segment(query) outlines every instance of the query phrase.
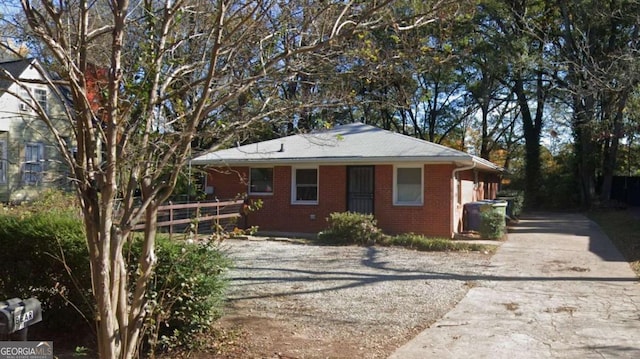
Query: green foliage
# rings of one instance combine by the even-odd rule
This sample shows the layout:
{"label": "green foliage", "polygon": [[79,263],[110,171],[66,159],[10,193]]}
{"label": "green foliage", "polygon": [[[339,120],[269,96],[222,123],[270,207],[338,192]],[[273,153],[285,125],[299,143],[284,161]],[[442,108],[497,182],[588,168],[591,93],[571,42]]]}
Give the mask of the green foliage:
{"label": "green foliage", "polygon": [[371,245],[375,244],[383,246],[398,246],[421,251],[488,251],[489,247],[478,244],[450,241],[452,240],[441,238],[428,238],[418,234],[409,233],[392,236],[384,235],[380,229],[376,227],[376,222],[372,215],[368,215],[350,212],[332,213],[330,216],[328,229],[318,234],[318,239],[324,242],[334,244],[342,244]]}
{"label": "green foliage", "polygon": [[[567,146],[554,155],[547,151],[543,150],[541,157],[542,164],[541,171],[541,177],[538,179],[539,187],[538,195],[539,209],[556,210],[576,209],[579,205],[580,199],[580,193],[578,180],[575,170],[575,156],[571,147]],[[510,168],[510,174],[511,183],[505,191],[501,191],[500,195],[509,195],[522,193],[526,175],[521,163],[514,161],[515,163],[519,163],[518,167]]]}
{"label": "green foliage", "polygon": [[0,216],[0,298],[18,297],[23,298],[35,297],[42,303],[43,313],[43,326],[50,330],[68,332],[74,330],[88,331],[86,326],[93,327],[90,269],[82,222],[72,211],[59,209],[59,202],[52,200],[56,204],[47,208],[34,206],[21,206],[17,208],[4,208]]}
{"label": "green foliage", "polygon": [[522,191],[508,190],[500,191],[497,195],[497,199],[501,199],[508,202],[507,213],[510,217],[514,218],[518,218],[521,214],[523,209],[524,203],[524,194]]}
{"label": "green foliage", "polygon": [[48,189],[39,193],[38,198],[32,201],[15,204],[3,207],[4,214],[9,214],[15,216],[22,216],[37,213],[63,213],[67,214],[71,217],[76,217],[80,220],[81,211],[76,197],[71,193],[52,189]]}
{"label": "green foliage", "polygon": [[[203,190],[203,186],[201,183],[203,176],[205,175],[201,169],[197,168],[190,168],[188,169],[182,169],[179,173],[176,184],[171,196],[172,200],[176,202],[190,200],[203,200],[206,196]],[[173,171],[171,167],[168,171]]]}
{"label": "green foliage", "polygon": [[[225,289],[227,281],[222,274],[231,263],[215,246],[204,243],[191,244],[182,242],[172,241],[165,237],[158,237],[156,243],[156,252],[158,263],[147,295],[148,303],[147,309],[149,314],[145,323],[145,337],[150,350],[167,350],[179,347],[196,348],[200,344],[196,339],[210,328],[214,321],[221,316]],[[141,247],[141,241],[136,239],[131,247],[130,258],[138,258]],[[131,271],[135,270],[136,266],[132,264]]]}
{"label": "green foliage", "polygon": [[484,251],[489,250],[486,246],[479,244],[453,241],[448,239],[440,238],[428,238],[418,234],[409,233],[393,236],[387,236],[379,243],[384,246],[399,246],[420,251]]}
{"label": "green foliage", "polygon": [[[34,297],[41,301],[43,309],[43,326],[47,332],[77,333],[89,333],[94,329],[93,301],[91,289],[90,266],[83,224],[76,208],[68,206],[71,200],[68,196],[51,192],[37,202],[3,209],[0,213],[0,278],[0,298],[5,299],[16,297],[25,298]],[[199,334],[205,332],[220,315],[224,297],[225,279],[223,273],[231,262],[218,250],[210,245],[171,241],[165,237],[158,237],[156,244],[157,266],[148,293],[148,315],[145,323],[146,339],[153,343],[146,349],[168,349],[180,346],[192,347],[198,344],[194,339]],[[130,278],[134,278],[137,262],[141,247],[140,240],[134,240],[128,252]],[[77,336],[79,342],[67,344],[84,345],[81,336]]]}
{"label": "green foliage", "polygon": [[383,237],[383,233],[377,226],[377,222],[372,215],[350,212],[344,212],[340,213],[336,212],[330,214],[330,218],[328,218],[329,225],[327,229],[318,234],[318,238],[323,241],[334,244],[346,244],[373,245]]}
{"label": "green foliage", "polygon": [[483,205],[480,209],[480,216],[481,220],[480,227],[480,234],[482,238],[487,239],[500,239],[504,236],[506,229],[505,219],[504,214],[501,210],[498,210],[491,205]]}

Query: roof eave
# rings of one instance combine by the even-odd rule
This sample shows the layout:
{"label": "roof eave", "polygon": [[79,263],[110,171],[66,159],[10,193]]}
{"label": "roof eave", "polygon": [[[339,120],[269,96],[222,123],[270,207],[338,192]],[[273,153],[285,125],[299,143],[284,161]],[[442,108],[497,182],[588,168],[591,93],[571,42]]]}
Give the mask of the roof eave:
{"label": "roof eave", "polygon": [[[473,163],[473,156],[412,156],[390,157],[371,157],[363,156],[361,157],[325,157],[303,158],[287,158],[241,159],[192,159],[191,165],[216,166],[237,166],[260,165],[276,165],[307,164],[330,165],[368,163],[372,164],[405,163],[430,163],[434,164],[451,163],[466,165]],[[488,166],[480,166],[483,168]]]}

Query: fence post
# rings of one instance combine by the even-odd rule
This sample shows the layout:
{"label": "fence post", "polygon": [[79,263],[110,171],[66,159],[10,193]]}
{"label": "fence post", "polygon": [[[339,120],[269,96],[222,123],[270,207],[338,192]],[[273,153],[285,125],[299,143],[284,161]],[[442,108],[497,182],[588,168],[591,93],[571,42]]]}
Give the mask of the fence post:
{"label": "fence post", "polygon": [[199,223],[201,215],[201,211],[200,202],[197,202],[198,206],[196,208],[195,230],[195,237],[196,241],[199,235]]}
{"label": "fence post", "polygon": [[215,227],[216,235],[220,234],[219,233],[220,227],[219,223],[220,221],[220,207],[219,200],[216,196],[215,201],[216,199],[216,217],[215,221],[216,225]]}
{"label": "fence post", "polygon": [[172,223],[174,219],[173,216],[173,212],[172,201],[169,201],[169,207],[170,205],[169,214],[169,219],[171,224],[169,226],[169,237],[170,241],[172,239],[173,231],[173,225]]}

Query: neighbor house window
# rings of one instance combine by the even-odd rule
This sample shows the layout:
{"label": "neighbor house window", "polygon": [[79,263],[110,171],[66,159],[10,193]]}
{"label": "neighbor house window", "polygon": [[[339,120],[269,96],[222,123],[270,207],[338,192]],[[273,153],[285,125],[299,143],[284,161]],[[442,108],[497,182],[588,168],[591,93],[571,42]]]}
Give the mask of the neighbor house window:
{"label": "neighbor house window", "polygon": [[273,168],[251,168],[250,171],[249,188],[249,192],[255,194],[269,194],[273,193]]}
{"label": "neighbor house window", "polygon": [[399,205],[423,205],[423,167],[398,167],[395,169],[394,188],[394,204]]}
{"label": "neighbor house window", "polygon": [[48,105],[47,96],[47,90],[45,89],[36,89],[38,88],[34,89],[34,95],[35,99],[37,102],[42,108],[45,113],[49,112],[48,111],[48,108],[47,103]]}
{"label": "neighbor house window", "polygon": [[31,106],[32,102],[29,91],[25,90],[27,89],[22,88],[21,90],[20,88],[20,97],[19,108],[21,112],[30,112],[31,110]]}
{"label": "neighbor house window", "polygon": [[6,141],[1,140],[3,141],[0,141],[0,183],[6,183],[7,167],[7,158],[6,145]]}
{"label": "neighbor house window", "polygon": [[40,183],[43,173],[44,147],[42,143],[27,143],[25,146],[25,159],[23,171],[23,180],[25,184],[31,184],[31,185]]}
{"label": "neighbor house window", "polygon": [[298,168],[293,170],[292,187],[292,202],[296,203],[318,204],[318,168]]}

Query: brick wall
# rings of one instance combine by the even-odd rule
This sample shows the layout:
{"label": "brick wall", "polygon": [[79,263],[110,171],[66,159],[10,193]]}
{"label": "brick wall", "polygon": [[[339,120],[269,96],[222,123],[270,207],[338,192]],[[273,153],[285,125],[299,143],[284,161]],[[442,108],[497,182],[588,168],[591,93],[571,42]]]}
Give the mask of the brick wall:
{"label": "brick wall", "polygon": [[[262,200],[263,205],[260,210],[249,214],[247,221],[243,224],[247,226],[259,226],[260,230],[273,231],[311,233],[320,231],[326,227],[326,219],[330,213],[346,211],[346,166],[319,166],[319,199],[318,204],[291,204],[291,190],[292,166],[275,166],[274,171],[273,185],[274,189],[272,195],[249,195],[249,200]],[[207,184],[215,187],[214,195],[221,199],[234,197],[238,193],[246,193],[248,188],[247,182],[249,167],[236,167],[222,171],[210,171]],[[245,179],[243,184],[241,178]]]}
{"label": "brick wall", "polygon": [[[317,205],[299,204],[291,204],[291,188],[292,166],[275,166],[274,171],[273,195],[250,195],[249,200],[261,199],[264,205],[259,211],[249,214],[246,225],[251,226],[255,225],[265,231],[298,232],[314,233],[326,228],[326,219],[330,213],[347,211],[346,166],[319,166],[319,200]],[[390,165],[375,165],[375,199],[374,208],[379,227],[389,234],[412,232],[432,236],[447,237],[452,233],[451,204],[452,183],[451,176],[454,165],[424,165],[424,206],[393,206],[393,175],[394,167]],[[214,195],[221,199],[233,198],[238,194],[247,192],[248,167],[236,167],[209,172],[208,185],[215,187]],[[472,171],[465,171],[460,177],[473,179]],[[492,184],[488,184],[490,193],[495,191]],[[489,183],[493,178],[482,178]],[[480,185],[480,192],[486,186]]]}
{"label": "brick wall", "polygon": [[375,215],[379,225],[386,233],[393,234],[411,232],[423,234],[429,236],[439,236],[449,237],[451,232],[451,209],[450,205],[451,195],[451,172],[453,168],[451,165],[424,165],[424,206],[397,206],[393,204],[393,165],[378,165],[376,171]]}

